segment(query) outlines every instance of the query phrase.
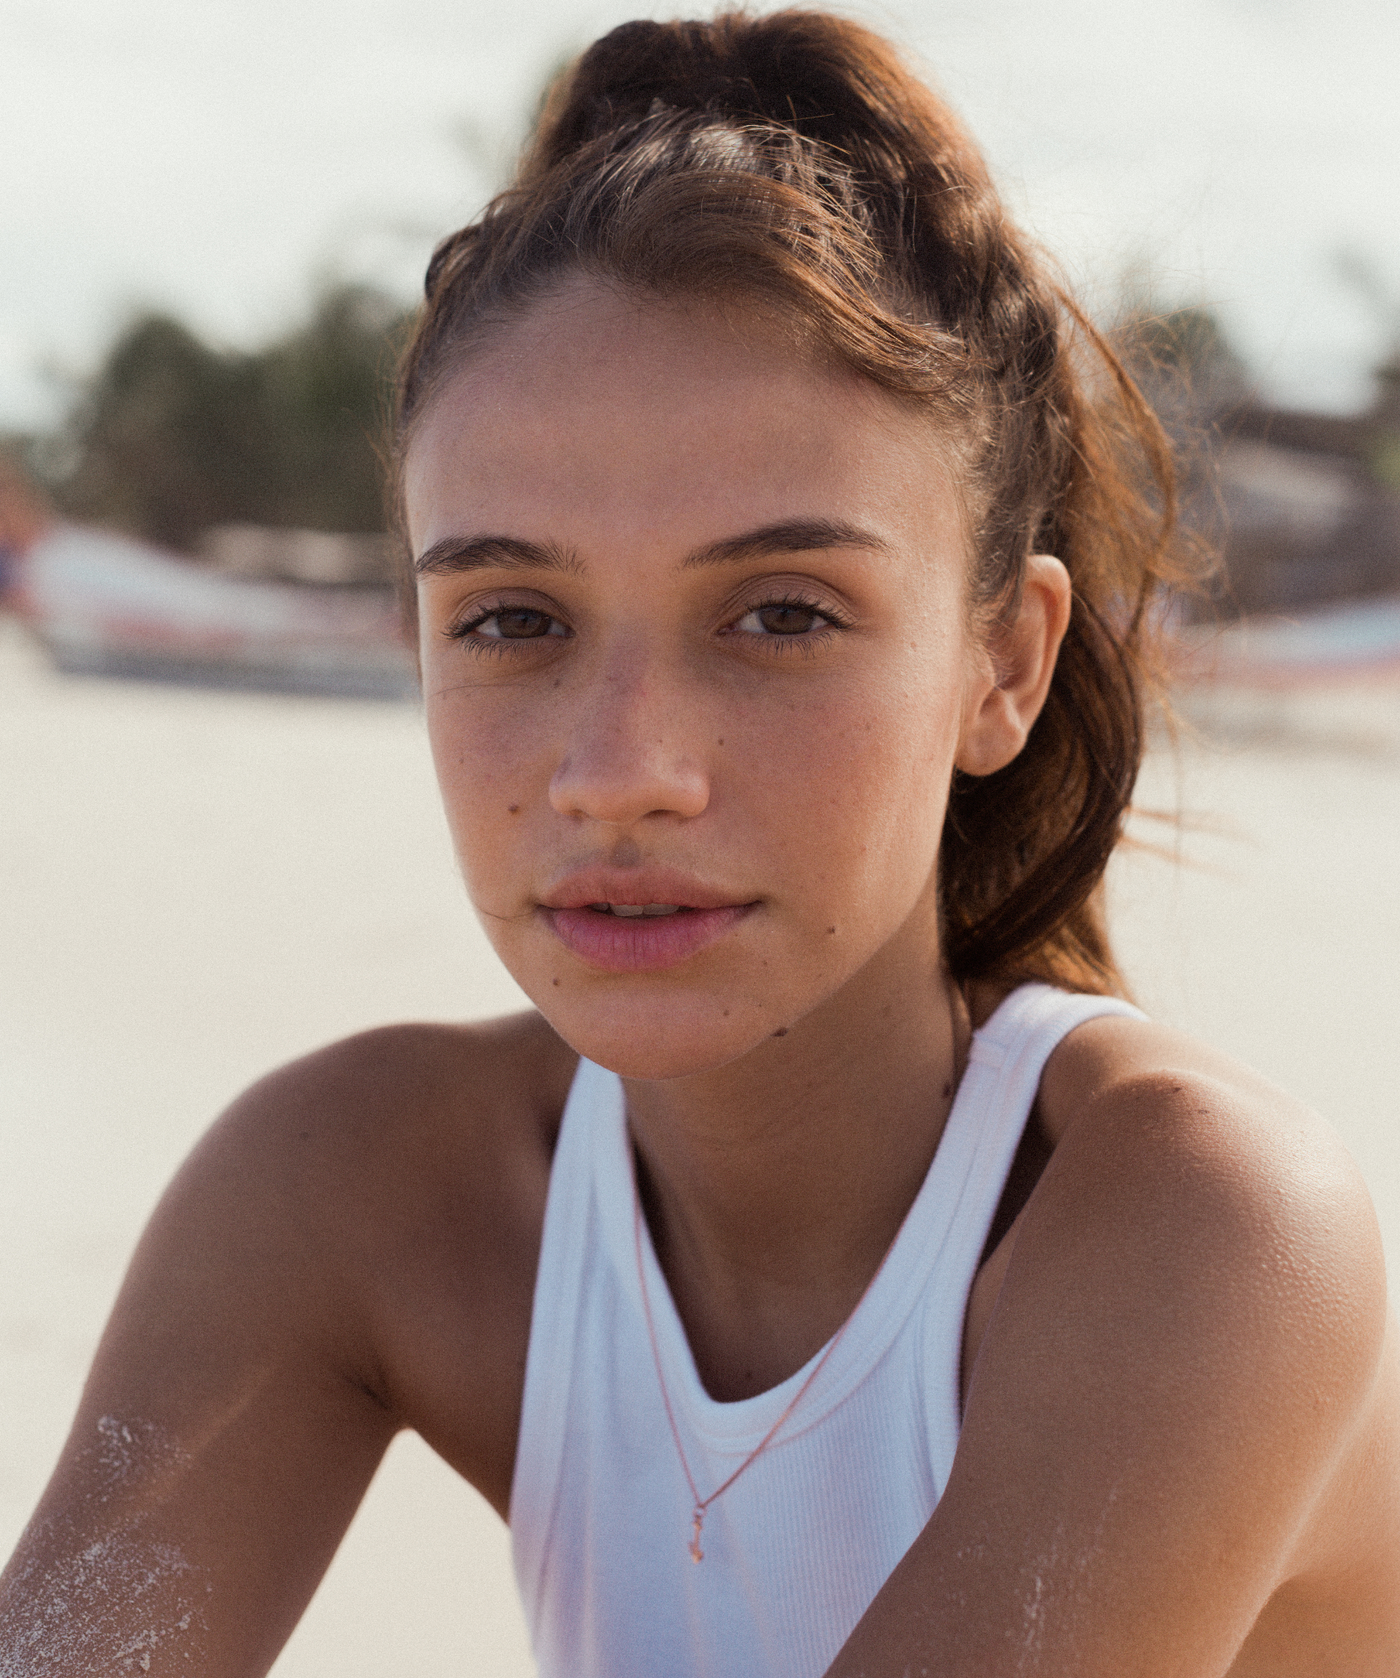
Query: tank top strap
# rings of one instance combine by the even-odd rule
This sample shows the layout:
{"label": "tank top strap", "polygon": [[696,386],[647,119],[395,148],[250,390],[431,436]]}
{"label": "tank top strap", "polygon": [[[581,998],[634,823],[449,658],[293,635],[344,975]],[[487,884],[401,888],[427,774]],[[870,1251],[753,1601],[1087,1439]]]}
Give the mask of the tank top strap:
{"label": "tank top strap", "polygon": [[908,1222],[932,1217],[939,1202],[938,1229],[943,1241],[939,1289],[924,1294],[925,1367],[936,1384],[928,1411],[933,1457],[949,1460],[961,1425],[961,1348],[966,1305],[991,1226],[1051,1054],[1071,1031],[1092,1019],[1108,1016],[1146,1019],[1141,1010],[1115,997],[1070,992],[1035,982],[1013,990],[972,1037],[968,1063],[934,1161]]}
{"label": "tank top strap", "polygon": [[603,1068],[581,1057],[567,1096],[552,1159],[529,1331],[526,1373],[509,1508],[514,1567],[527,1604],[538,1595],[552,1527],[554,1489],[559,1480],[573,1380],[589,1375],[574,1353],[599,1243],[599,1212],[596,1180],[598,1134],[626,1126],[621,1081]]}
{"label": "tank top strap", "polygon": [[968,1213],[976,1205],[975,1223],[986,1221],[976,1240],[984,1241],[1035,1099],[1046,1063],[1064,1038],[1079,1025],[1102,1016],[1146,1017],[1136,1007],[1115,997],[1074,993],[1034,982],[1013,990],[972,1037],[967,1067],[938,1152],[950,1155],[949,1163],[967,1161],[955,1174],[965,1180]]}

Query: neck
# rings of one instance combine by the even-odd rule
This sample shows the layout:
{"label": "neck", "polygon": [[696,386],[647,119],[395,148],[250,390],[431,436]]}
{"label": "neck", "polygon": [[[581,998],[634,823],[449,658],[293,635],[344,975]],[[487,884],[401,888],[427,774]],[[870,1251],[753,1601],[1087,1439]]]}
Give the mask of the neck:
{"label": "neck", "polygon": [[713,1397],[736,1398],[767,1389],[804,1363],[845,1321],[879,1266],[922,1183],[943,1133],[964,1062],[970,1030],[963,997],[930,960],[908,972],[892,957],[788,1030],[729,1066],[665,1083],[628,1081],[627,1100],[645,1216],[702,1378]]}

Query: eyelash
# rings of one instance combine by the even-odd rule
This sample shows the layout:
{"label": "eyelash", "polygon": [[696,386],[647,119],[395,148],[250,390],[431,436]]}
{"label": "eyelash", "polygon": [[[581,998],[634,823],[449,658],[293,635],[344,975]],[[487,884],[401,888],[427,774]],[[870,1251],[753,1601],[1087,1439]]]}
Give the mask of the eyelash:
{"label": "eyelash", "polygon": [[812,613],[819,620],[809,631],[799,634],[784,635],[771,633],[747,638],[769,643],[773,652],[811,651],[815,647],[828,641],[832,635],[849,628],[849,622],[828,607],[799,592],[790,592],[762,600],[746,608],[727,629],[727,633],[738,633],[734,626],[748,616],[768,610],[789,608]]}
{"label": "eyelash", "polygon": [[534,640],[554,640],[571,638],[571,631],[562,637],[547,634],[537,637],[479,636],[472,633],[495,616],[514,611],[537,612],[552,623],[563,623],[561,619],[535,606],[498,602],[479,609],[469,617],[444,631],[445,636],[469,648],[477,656],[504,656],[514,646]]}
{"label": "eyelash", "polygon": [[[724,633],[737,634],[735,626],[745,618],[767,610],[788,608],[812,613],[820,621],[808,632],[786,635],[770,633],[762,635],[744,634],[747,640],[770,642],[773,652],[808,650],[850,627],[849,621],[830,608],[801,593],[788,592],[760,600],[748,606],[725,627]],[[447,637],[469,647],[476,656],[498,656],[528,641],[568,639],[573,637],[565,624],[565,636],[547,634],[536,637],[478,636],[473,633],[497,615],[515,610],[535,612],[555,623],[564,622],[541,608],[499,602],[479,609],[468,618],[444,631]]]}

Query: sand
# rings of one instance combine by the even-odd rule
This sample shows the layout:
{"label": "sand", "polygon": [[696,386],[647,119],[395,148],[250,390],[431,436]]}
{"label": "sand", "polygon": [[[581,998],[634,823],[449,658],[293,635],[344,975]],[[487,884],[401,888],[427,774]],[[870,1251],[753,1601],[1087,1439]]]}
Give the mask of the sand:
{"label": "sand", "polygon": [[[57,677],[10,621],[0,623],[0,1550],[13,1544],[59,1449],[93,1345],[139,1227],[175,1165],[223,1103],[259,1072],[329,1038],[394,1018],[469,1018],[522,1004],[464,905],[433,789],[421,719],[413,706],[221,693]],[[1317,1105],[1341,1131],[1365,1172],[1381,1213],[1393,1269],[1400,1261],[1400,981],[1400,891],[1394,859],[1400,827],[1400,687],[1260,697],[1229,693],[1195,705],[1204,735],[1179,760],[1185,803],[1214,817],[1215,830],[1186,837],[1187,869],[1144,855],[1125,857],[1113,876],[1120,942],[1148,1007],[1249,1060]],[[531,1670],[501,1523],[478,1497],[411,1436],[396,1443],[313,1606],[275,1668],[278,1678],[513,1675]],[[1143,802],[1175,802],[1178,766],[1158,751],[1145,776]],[[1139,832],[1172,843],[1171,830],[1142,823]]]}

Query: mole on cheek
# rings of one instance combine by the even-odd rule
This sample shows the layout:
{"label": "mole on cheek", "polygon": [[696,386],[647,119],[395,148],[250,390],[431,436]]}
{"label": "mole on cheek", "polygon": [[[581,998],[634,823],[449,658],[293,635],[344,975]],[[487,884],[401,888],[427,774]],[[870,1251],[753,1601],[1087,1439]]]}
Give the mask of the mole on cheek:
{"label": "mole on cheek", "polygon": [[508,805],[508,813],[512,815],[518,813],[520,806],[517,804]]}

